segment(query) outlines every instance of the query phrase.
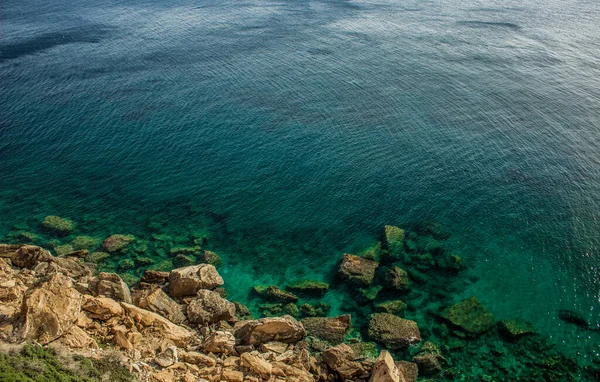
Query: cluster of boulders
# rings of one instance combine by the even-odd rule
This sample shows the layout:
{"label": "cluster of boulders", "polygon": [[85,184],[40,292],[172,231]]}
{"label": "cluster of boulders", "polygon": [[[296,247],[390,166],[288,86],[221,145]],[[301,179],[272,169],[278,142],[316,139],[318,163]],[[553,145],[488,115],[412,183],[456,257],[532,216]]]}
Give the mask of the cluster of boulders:
{"label": "cluster of boulders", "polygon": [[[102,273],[96,274],[77,256],[55,257],[42,248],[30,245],[2,245],[0,252],[0,340],[6,342],[34,341],[43,345],[63,346],[91,357],[101,354],[106,346],[119,350],[130,369],[143,381],[324,381],[344,380],[384,382],[415,381],[418,367],[412,362],[395,362],[388,351],[382,351],[377,358],[358,341],[348,344],[342,343],[351,326],[351,315],[335,317],[310,317],[299,321],[289,315],[248,320],[248,312],[243,305],[224,299],[223,280],[212,264],[201,264],[175,269],[169,272],[147,271],[135,288],[130,289],[116,273]],[[420,340],[419,331],[414,322],[387,313],[375,314],[368,332],[392,349],[404,347]],[[318,292],[324,285],[295,285]]]}

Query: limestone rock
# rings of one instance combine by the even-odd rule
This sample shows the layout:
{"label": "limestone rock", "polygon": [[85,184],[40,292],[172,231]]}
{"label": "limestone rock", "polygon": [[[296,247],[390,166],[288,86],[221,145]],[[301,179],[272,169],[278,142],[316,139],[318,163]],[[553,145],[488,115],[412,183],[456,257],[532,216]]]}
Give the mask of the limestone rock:
{"label": "limestone rock", "polygon": [[169,279],[169,290],[171,296],[176,297],[193,296],[201,289],[213,289],[224,284],[224,282],[214,266],[209,264],[199,264],[199,265],[175,269],[170,272]]}
{"label": "limestone rock", "polygon": [[13,321],[21,310],[22,301],[26,291],[37,281],[30,270],[23,270],[19,271],[13,268],[0,258],[0,322],[5,321]]}
{"label": "limestone rock", "polygon": [[154,289],[142,294],[137,305],[142,308],[159,314],[166,318],[172,322],[179,324],[185,321],[185,317],[179,304],[172,299],[160,288],[156,288]]}
{"label": "limestone rock", "polygon": [[203,263],[210,264],[218,268],[221,264],[221,258],[215,253],[210,251],[204,250],[202,256]]}
{"label": "limestone rock", "polygon": [[24,299],[20,314],[21,324],[20,337],[24,339],[35,340],[41,343],[45,344],[58,338],[68,332],[74,324],[80,313],[83,300],[82,296],[74,287],[70,278],[59,273],[52,276],[47,281],[42,283],[36,288],[27,293]]}
{"label": "limestone rock", "polygon": [[232,370],[230,370],[226,369],[225,371],[224,369],[221,375],[221,379],[226,381],[229,382],[243,382],[244,378],[244,376],[243,372]]}
{"label": "limestone rock", "polygon": [[409,287],[409,278],[407,272],[399,267],[393,266],[385,273],[382,281],[384,286],[390,289],[401,291],[406,291]]}
{"label": "limestone rock", "polygon": [[276,286],[262,286],[258,285],[253,288],[254,292],[266,300],[284,303],[290,302],[294,303],[298,301],[298,297],[291,293],[283,290]]}
{"label": "limestone rock", "polygon": [[420,333],[416,322],[410,320],[406,320],[394,315],[386,313],[374,313],[369,322],[368,333],[371,338],[376,341],[381,343],[388,348],[393,350],[407,348],[409,345],[421,341]]}
{"label": "limestone rock", "polygon": [[240,357],[240,362],[241,366],[247,369],[252,373],[260,376],[264,379],[270,379],[272,372],[272,365],[258,356],[249,352],[247,353],[243,353]]}
{"label": "limestone rock", "polygon": [[455,326],[470,334],[480,334],[485,332],[491,328],[494,324],[494,316],[486,310],[476,297],[471,297],[447,308],[441,312],[441,316]]}
{"label": "limestone rock", "polygon": [[74,279],[78,279],[91,276],[92,272],[79,258],[67,257],[56,257],[50,262],[42,262],[36,265],[33,269],[39,276],[47,276],[56,273],[61,273]]}
{"label": "limestone rock", "polygon": [[26,245],[19,248],[13,253],[12,260],[13,265],[21,268],[25,268],[32,269],[40,263],[45,262],[53,261],[54,257],[50,253],[50,252],[40,247],[30,245]]}
{"label": "limestone rock", "polygon": [[349,254],[345,254],[339,268],[339,273],[343,279],[356,284],[364,286],[370,285],[375,275],[375,271],[379,264],[377,262]]}
{"label": "limestone rock", "polygon": [[204,354],[197,352],[191,351],[189,352],[181,352],[181,359],[185,362],[196,365],[207,367],[213,367],[217,364],[215,359]]}
{"label": "limestone rock", "polygon": [[240,345],[258,345],[266,342],[277,341],[288,343],[297,342],[306,336],[306,332],[302,324],[290,316],[286,315],[282,317],[265,318],[257,320],[242,321],[236,324],[236,330],[235,335],[240,341]]}
{"label": "limestone rock", "polygon": [[107,320],[113,317],[120,316],[123,314],[123,309],[119,303],[112,299],[104,297],[99,297],[85,296],[86,299],[82,307],[82,309],[90,313],[90,317],[103,321]]}
{"label": "limestone rock", "polygon": [[49,232],[53,233],[59,236],[66,236],[72,231],[74,227],[74,223],[70,220],[64,219],[60,217],[51,215],[52,216],[46,216],[44,220],[41,223],[41,227],[45,230]]}
{"label": "limestone rock", "polygon": [[406,382],[400,370],[396,366],[392,357],[389,352],[384,350],[380,354],[373,367],[372,371],[372,375],[369,382]]}
{"label": "limestone rock", "polygon": [[108,273],[102,272],[94,279],[90,280],[89,285],[90,290],[94,296],[103,296],[111,298],[117,301],[122,301],[128,303],[132,302],[131,296],[129,288],[121,278],[120,276],[115,273]]}
{"label": "limestone rock", "polygon": [[143,327],[148,328],[154,333],[156,333],[162,338],[168,339],[178,346],[182,347],[186,345],[189,340],[195,336],[193,332],[187,329],[177,325],[157,314],[121,301],[121,305],[125,311],[125,314]]}
{"label": "limestone rock", "polygon": [[198,292],[198,297],[189,304],[187,308],[187,315],[190,322],[194,324],[205,325],[209,325],[223,320],[224,321],[232,320],[235,316],[235,305],[227,300],[222,298],[218,293],[210,290],[203,289]]}
{"label": "limestone rock", "polygon": [[102,243],[102,246],[106,252],[113,253],[121,251],[136,240],[134,236],[130,235],[114,234],[105,239]]}
{"label": "limestone rock", "polygon": [[217,331],[212,333],[208,336],[204,342],[204,351],[208,353],[209,352],[220,354],[228,354],[233,353],[235,345],[235,338],[233,334],[229,332],[225,331]]}
{"label": "limestone rock", "polygon": [[307,334],[311,335],[335,345],[342,342],[351,325],[351,316],[347,314],[336,317],[316,317],[304,318],[301,322],[306,330]]}
{"label": "limestone rock", "polygon": [[324,351],[322,355],[323,359],[330,368],[339,374],[342,380],[353,379],[365,373],[365,369],[361,363],[354,361],[354,355],[352,350],[347,344],[341,344],[334,347],[331,347]]}

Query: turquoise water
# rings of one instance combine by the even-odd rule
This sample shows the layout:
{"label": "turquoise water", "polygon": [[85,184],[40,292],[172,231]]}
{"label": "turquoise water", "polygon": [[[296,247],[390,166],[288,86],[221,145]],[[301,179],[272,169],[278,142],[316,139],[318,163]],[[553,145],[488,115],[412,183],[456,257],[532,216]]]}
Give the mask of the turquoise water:
{"label": "turquoise water", "polygon": [[[468,266],[455,299],[476,295],[498,319],[519,317],[530,321],[583,363],[599,357],[600,336],[557,320],[557,309],[565,308],[579,312],[591,323],[600,323],[600,130],[600,6],[597,1],[505,2],[483,0],[471,4],[449,1],[251,1],[243,2],[138,1],[125,3],[113,1],[41,2],[6,0],[0,7],[0,236],[7,238],[20,230],[35,231],[44,216],[54,214],[75,220],[78,233],[104,238],[113,233],[127,233],[148,241],[156,232],[171,235],[175,244],[188,245],[192,234],[208,234],[208,247],[224,257],[223,273],[230,297],[251,303],[250,286],[259,283],[279,284],[305,277],[329,280],[342,253],[361,250],[376,239],[385,223],[411,228],[423,219],[441,222],[452,235],[446,244],[461,254]],[[328,299],[336,313],[342,303],[333,293]]]}

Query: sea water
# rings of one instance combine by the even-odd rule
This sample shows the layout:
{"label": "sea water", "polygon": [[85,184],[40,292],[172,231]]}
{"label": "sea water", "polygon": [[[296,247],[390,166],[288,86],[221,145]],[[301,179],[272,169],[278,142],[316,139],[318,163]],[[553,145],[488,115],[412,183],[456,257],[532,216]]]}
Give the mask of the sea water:
{"label": "sea water", "polygon": [[[254,306],[250,289],[255,284],[284,284],[302,278],[330,281],[343,252],[358,252],[377,240],[385,223],[410,228],[423,221],[438,221],[451,235],[447,245],[460,253],[467,267],[455,300],[476,295],[497,319],[518,317],[527,320],[584,363],[599,357],[600,336],[557,319],[558,308],[576,311],[593,325],[600,323],[600,4],[596,1],[417,1],[187,1],[59,1],[5,0],[0,6],[0,238],[12,242],[21,231],[33,232],[54,247],[72,240],[45,237],[38,224],[48,214],[74,220],[77,234],[104,238],[113,233],[132,234],[143,241],[162,233],[183,246],[194,235],[207,235],[209,248],[224,258],[220,270],[230,297]],[[328,298],[333,314],[340,311],[342,303],[333,292]],[[150,251],[148,255],[157,263],[166,259]],[[141,270],[129,270],[130,277],[139,277]]]}

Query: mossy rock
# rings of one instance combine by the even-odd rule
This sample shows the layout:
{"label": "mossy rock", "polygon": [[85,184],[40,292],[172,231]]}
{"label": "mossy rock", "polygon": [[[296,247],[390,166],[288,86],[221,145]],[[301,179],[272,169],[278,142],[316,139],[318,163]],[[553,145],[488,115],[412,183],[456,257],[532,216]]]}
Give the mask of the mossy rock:
{"label": "mossy rock", "polygon": [[339,274],[341,278],[353,284],[365,287],[369,286],[372,282],[375,276],[375,272],[380,263],[351,254],[344,254],[342,261],[339,267]]}
{"label": "mossy rock", "polygon": [[298,301],[298,297],[291,293],[283,290],[276,286],[264,286],[258,285],[253,287],[254,292],[259,295],[263,299],[271,301],[275,301],[285,303],[292,302],[294,303]]}
{"label": "mossy rock", "polygon": [[76,236],[71,243],[71,244],[75,250],[85,249],[89,250],[97,248],[101,245],[102,241],[101,239],[89,236]]}
{"label": "mossy rock", "polygon": [[451,236],[449,232],[441,223],[430,220],[426,220],[428,221],[423,221],[418,224],[416,228],[417,232],[421,235],[427,235],[431,236],[437,240],[447,240]]}
{"label": "mossy rock", "polygon": [[382,344],[390,350],[406,349],[410,345],[419,342],[421,338],[419,329],[416,322],[404,319],[389,313],[376,313],[372,315],[368,325],[368,334],[371,339]]}
{"label": "mossy rock", "polygon": [[528,322],[516,319],[510,319],[508,320],[502,320],[498,322],[498,329],[500,334],[505,338],[509,340],[514,340],[522,337],[527,335],[536,334],[536,329],[534,325]]}
{"label": "mossy rock", "polygon": [[283,314],[283,310],[284,304],[280,303],[272,303],[268,304],[262,304],[259,306],[261,310],[262,315],[265,317],[273,317],[280,316]]}
{"label": "mossy rock", "polygon": [[445,319],[454,326],[470,334],[480,334],[486,332],[494,325],[494,316],[486,310],[476,297],[471,297],[447,308],[441,312],[441,317]]}
{"label": "mossy rock", "polygon": [[205,250],[204,249],[202,256],[201,255],[202,261],[203,263],[210,264],[216,267],[219,267],[222,263],[222,261],[219,255],[211,251]]}
{"label": "mossy rock", "polygon": [[69,244],[65,244],[54,247],[54,249],[56,256],[63,256],[70,253],[74,251],[74,248]]}
{"label": "mossy rock", "polygon": [[383,274],[382,281],[383,285],[387,288],[394,290],[401,291],[405,291],[409,289],[410,282],[408,274],[405,270],[397,266],[392,266]]}
{"label": "mossy rock", "polygon": [[413,362],[418,365],[419,374],[425,376],[431,376],[438,375],[448,364],[447,360],[441,353],[438,347],[432,342],[426,341],[413,359]]}
{"label": "mossy rock", "polygon": [[384,233],[383,238],[382,247],[392,253],[402,253],[404,245],[405,231],[399,227],[390,225],[386,225],[384,228]]}
{"label": "mossy rock", "polygon": [[27,231],[21,231],[14,234],[9,235],[13,237],[19,242],[22,243],[40,243],[42,242],[42,238],[38,235],[34,233]]}
{"label": "mossy rock", "polygon": [[103,241],[102,246],[107,252],[111,253],[120,252],[122,251],[131,244],[135,242],[136,238],[132,235],[113,234]]}
{"label": "mossy rock", "polygon": [[181,253],[174,257],[172,261],[174,266],[177,268],[190,266],[196,263],[196,259],[192,256],[185,255]]}
{"label": "mossy rock", "polygon": [[163,260],[153,266],[149,268],[156,271],[160,271],[169,272],[175,268],[173,262],[170,260]]}
{"label": "mossy rock", "polygon": [[437,266],[443,269],[456,273],[460,272],[464,268],[463,259],[459,256],[455,254],[449,254],[443,256],[438,260],[436,260]]}
{"label": "mossy rock", "polygon": [[146,242],[136,242],[138,243],[134,244],[132,248],[135,253],[140,254],[146,254],[148,251],[148,246]]}
{"label": "mossy rock", "polygon": [[329,284],[325,282],[310,280],[300,280],[287,285],[287,289],[300,294],[311,296],[315,296],[322,297],[329,289]]}
{"label": "mossy rock", "polygon": [[381,257],[381,243],[382,242],[378,241],[370,247],[363,251],[357,254],[360,256],[367,259],[379,262]]}
{"label": "mossy rock", "polygon": [[85,259],[86,262],[93,263],[97,264],[102,262],[110,256],[110,254],[105,252],[93,252],[89,254],[88,254]]}
{"label": "mossy rock", "polygon": [[41,223],[41,228],[50,233],[54,234],[58,236],[67,236],[73,231],[74,227],[74,222],[70,220],[62,218],[58,216],[50,215],[52,216],[46,216],[44,220]]}
{"label": "mossy rock", "polygon": [[393,301],[388,301],[380,303],[375,306],[375,311],[381,313],[388,313],[400,316],[403,316],[405,311],[407,307],[407,304],[400,300],[391,300]]}
{"label": "mossy rock", "polygon": [[119,271],[123,272],[135,269],[135,264],[133,260],[129,259],[124,259],[119,262],[118,267]]}
{"label": "mossy rock", "polygon": [[285,314],[287,314],[293,317],[298,318],[300,315],[300,311],[296,304],[292,303],[289,303],[284,306],[284,310]]}
{"label": "mossy rock", "polygon": [[250,320],[253,318],[251,313],[247,306],[241,303],[236,301],[232,301],[235,307],[236,312],[236,316],[241,320]]}
{"label": "mossy rock", "polygon": [[309,304],[305,303],[300,306],[300,311],[303,317],[314,317],[319,316],[315,307]]}
{"label": "mossy rock", "polygon": [[135,261],[136,266],[140,268],[145,268],[153,265],[154,264],[154,260],[148,257],[136,257],[134,261]]}
{"label": "mossy rock", "polygon": [[360,288],[359,291],[359,295],[356,295],[356,296],[360,302],[370,302],[374,301],[377,297],[380,291],[383,289],[382,286],[376,285],[374,285],[367,288]]}
{"label": "mossy rock", "polygon": [[199,246],[192,246],[190,247],[175,247],[170,249],[169,254],[171,257],[175,257],[179,255],[186,255],[188,256],[193,255],[191,256],[196,255],[201,256],[202,254],[202,248]]}
{"label": "mossy rock", "polygon": [[360,342],[352,343],[348,344],[352,350],[355,358],[358,360],[375,360],[379,354],[379,350],[377,344],[374,342],[368,342],[358,341]]}

